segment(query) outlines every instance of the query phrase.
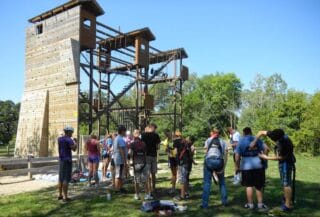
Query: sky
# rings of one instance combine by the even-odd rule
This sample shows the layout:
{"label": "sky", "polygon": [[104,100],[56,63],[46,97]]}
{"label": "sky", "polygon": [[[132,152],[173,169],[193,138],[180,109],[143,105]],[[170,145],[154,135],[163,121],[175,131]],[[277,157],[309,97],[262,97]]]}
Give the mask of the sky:
{"label": "sky", "polygon": [[[97,18],[101,22],[125,32],[144,27],[149,27],[156,37],[156,41],[152,42],[152,46],[165,50],[173,48],[184,47],[190,57],[183,63],[188,66],[191,73],[196,72],[199,76],[219,72],[234,72],[241,80],[245,88],[249,88],[250,84],[258,73],[268,76],[274,73],[280,73],[287,83],[288,87],[307,92],[311,94],[320,89],[320,0],[182,0],[163,0],[159,1],[141,0],[137,1],[127,0],[97,0],[107,13]],[[30,18],[65,2],[66,0],[12,0],[8,1],[0,1],[0,24],[1,28],[0,39],[0,46],[2,51],[0,55],[0,101],[9,99],[17,102],[21,101],[24,85],[24,68],[25,28],[31,24],[26,21]]]}

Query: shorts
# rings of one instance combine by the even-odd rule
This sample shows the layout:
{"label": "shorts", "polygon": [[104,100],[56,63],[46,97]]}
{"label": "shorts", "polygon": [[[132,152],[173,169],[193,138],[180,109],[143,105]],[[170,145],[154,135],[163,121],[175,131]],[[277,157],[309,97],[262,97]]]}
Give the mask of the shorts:
{"label": "shorts", "polygon": [[115,167],[115,163],[113,157],[111,160],[111,166],[114,167]]}
{"label": "shorts", "polygon": [[123,179],[124,177],[124,170],[125,172],[124,168],[124,164],[119,164],[121,165],[115,165],[115,178],[119,179]]}
{"label": "shorts", "polygon": [[180,165],[182,166],[178,166],[178,181],[180,184],[184,184],[187,183],[189,174],[189,172],[186,166],[187,165]]}
{"label": "shorts", "polygon": [[135,183],[142,184],[146,183],[147,179],[149,175],[149,168],[148,164],[145,164],[144,168],[139,171],[134,171],[134,179]]}
{"label": "shorts", "polygon": [[150,170],[151,175],[152,174],[156,174],[157,172],[157,157],[150,156],[146,156],[146,161]]}
{"label": "shorts", "polygon": [[173,157],[170,157],[169,160],[169,164],[170,168],[175,168],[179,165],[178,164],[177,158]]}
{"label": "shorts", "polygon": [[91,163],[99,163],[100,161],[99,156],[89,156],[88,158],[88,162]]}
{"label": "shorts", "polygon": [[279,169],[281,185],[284,187],[287,187],[292,186],[292,177],[293,165],[286,163],[288,162],[282,162],[284,163],[279,163]]}
{"label": "shorts", "polygon": [[247,170],[243,170],[241,171],[242,178],[241,185],[247,187],[254,187],[259,190],[263,188],[265,185],[265,169],[263,168],[259,169]]}
{"label": "shorts", "polygon": [[69,183],[71,181],[72,169],[72,161],[60,161],[59,166],[59,182],[64,183]]}
{"label": "shorts", "polygon": [[110,156],[108,152],[107,151],[103,151],[103,153],[101,155],[102,159],[104,160],[109,158]]}

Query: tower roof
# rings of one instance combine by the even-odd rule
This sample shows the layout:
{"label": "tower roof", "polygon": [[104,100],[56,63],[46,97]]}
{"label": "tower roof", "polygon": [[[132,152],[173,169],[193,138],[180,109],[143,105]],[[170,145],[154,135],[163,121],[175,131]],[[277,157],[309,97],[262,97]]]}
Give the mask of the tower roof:
{"label": "tower roof", "polygon": [[96,0],[71,0],[64,4],[47,11],[28,20],[29,22],[34,23],[41,21],[60,13],[68,10],[79,5],[81,5],[85,7],[88,10],[92,12],[97,16],[103,15],[105,12],[97,2]]}

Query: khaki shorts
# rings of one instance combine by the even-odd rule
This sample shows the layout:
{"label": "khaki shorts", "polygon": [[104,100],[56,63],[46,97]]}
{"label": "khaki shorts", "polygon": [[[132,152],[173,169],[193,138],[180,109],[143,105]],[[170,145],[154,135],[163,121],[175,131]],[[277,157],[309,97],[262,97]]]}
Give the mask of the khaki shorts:
{"label": "khaki shorts", "polygon": [[151,175],[152,174],[156,174],[157,172],[157,157],[150,156],[146,156],[146,161],[148,166],[150,170]]}
{"label": "khaki shorts", "polygon": [[148,177],[150,173],[149,170],[149,165],[147,164],[145,164],[144,168],[139,171],[134,171],[134,178],[135,182],[139,184],[143,184],[146,183]]}
{"label": "khaki shorts", "polygon": [[115,178],[119,179],[123,179],[124,177],[124,170],[125,172],[124,164],[119,164],[121,165],[115,165]]}
{"label": "khaki shorts", "polygon": [[183,166],[178,166],[178,181],[180,184],[184,184],[187,183],[189,171],[187,170],[187,166],[185,165],[181,165]]}

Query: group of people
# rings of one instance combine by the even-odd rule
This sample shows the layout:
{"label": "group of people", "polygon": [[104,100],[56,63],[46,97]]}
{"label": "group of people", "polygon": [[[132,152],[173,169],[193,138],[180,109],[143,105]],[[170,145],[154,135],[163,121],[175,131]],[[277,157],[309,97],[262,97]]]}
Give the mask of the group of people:
{"label": "group of people", "polygon": [[[265,185],[265,172],[267,168],[267,160],[274,160],[279,161],[279,169],[281,184],[283,188],[284,194],[282,199],[281,210],[286,212],[291,211],[293,207],[292,203],[293,199],[293,184],[292,174],[295,170],[295,157],[293,151],[293,145],[290,139],[282,129],[276,129],[272,131],[259,131],[257,135],[253,136],[252,131],[250,127],[244,127],[242,136],[236,130],[229,128],[231,146],[234,153],[235,173],[233,183],[237,185],[241,182],[241,185],[245,187],[247,202],[243,207],[247,209],[253,209],[257,208],[260,211],[267,211],[268,207],[264,204],[263,197]],[[206,154],[204,164],[204,175],[202,201],[201,208],[208,208],[211,184],[212,180],[218,180],[219,184],[222,205],[227,205],[227,191],[224,176],[224,169],[227,162],[228,148],[225,142],[221,139],[219,130],[214,129],[205,144]],[[260,139],[265,136],[269,137],[272,141],[276,143],[274,156],[267,156],[271,149]],[[257,205],[254,204],[254,189],[256,194]]]}
{"label": "group of people", "polygon": [[[189,179],[193,164],[197,164],[193,158],[195,152],[194,137],[184,138],[179,131],[173,133],[168,130],[164,132],[165,139],[161,142],[160,137],[157,132],[156,124],[149,124],[142,133],[136,129],[132,134],[123,126],[119,126],[117,133],[107,134],[104,139],[100,140],[93,134],[86,143],[85,148],[87,152],[89,173],[88,178],[88,185],[92,186],[92,178],[96,186],[100,183],[97,172],[101,156],[102,162],[102,181],[105,181],[109,164],[112,178],[112,185],[116,192],[123,193],[127,191],[123,188],[124,180],[130,175],[129,170],[131,165],[133,169],[135,193],[134,198],[139,201],[141,188],[144,188],[144,200],[152,200],[156,189],[156,175],[158,167],[158,152],[162,143],[168,156],[168,162],[171,172],[171,188],[168,193],[175,194],[177,180],[180,185],[180,194],[175,197],[176,200],[184,200],[189,198]],[[253,136],[250,127],[243,128],[242,136],[235,129],[229,128],[231,148],[234,154],[233,158],[235,167],[234,184],[240,184],[246,188],[247,203],[243,206],[247,209],[256,209],[264,211],[268,209],[263,200],[263,196],[265,184],[265,172],[267,168],[267,160],[279,160],[279,167],[281,183],[284,189],[283,203],[281,207],[282,211],[290,211],[292,207],[292,173],[295,161],[292,142],[282,129],[276,129],[272,131],[260,131],[257,136]],[[204,142],[205,153],[203,171],[203,188],[201,208],[208,209],[212,179],[219,185],[222,206],[228,205],[228,199],[224,173],[228,158],[228,144],[221,138],[219,129],[213,129],[209,138]],[[71,178],[72,162],[71,151],[77,149],[76,140],[72,139],[73,127],[64,128],[65,135],[58,139],[60,164],[58,189],[59,193],[58,199],[66,202],[70,200],[67,195],[68,185]],[[270,149],[260,138],[266,136],[276,143],[276,149],[275,156],[268,156]],[[253,196],[256,190],[257,204],[255,207]]]}

